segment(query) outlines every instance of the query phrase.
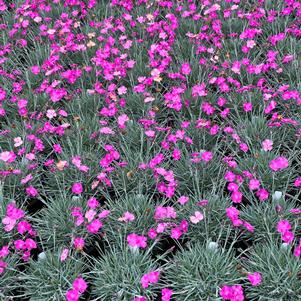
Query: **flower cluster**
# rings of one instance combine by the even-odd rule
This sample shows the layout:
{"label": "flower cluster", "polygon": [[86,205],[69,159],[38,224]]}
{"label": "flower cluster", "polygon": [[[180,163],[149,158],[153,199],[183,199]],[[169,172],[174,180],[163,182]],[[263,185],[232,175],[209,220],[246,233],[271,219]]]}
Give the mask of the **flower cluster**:
{"label": "flower cluster", "polygon": [[244,294],[242,286],[240,285],[228,286],[226,285],[222,287],[220,291],[220,296],[224,299],[222,300],[239,301],[243,301],[244,299]]}
{"label": "flower cluster", "polygon": [[294,234],[291,230],[291,225],[289,221],[287,220],[280,220],[277,224],[277,230],[281,235],[282,240],[286,243],[291,243],[294,239]]}
{"label": "flower cluster", "polygon": [[[28,261],[30,256],[31,251],[37,248],[37,244],[35,240],[36,232],[32,227],[30,223],[26,219],[25,212],[21,209],[17,208],[15,203],[12,202],[7,205],[6,210],[6,216],[2,219],[2,223],[4,226],[4,231],[9,232],[9,233],[14,231],[12,230],[16,230],[20,238],[13,240],[14,249],[21,255],[24,261]],[[1,250],[2,258],[6,257],[9,253],[9,246],[3,246]],[[2,269],[6,266],[2,261]]]}
{"label": "flower cluster", "polygon": [[69,301],[77,301],[80,299],[80,295],[84,293],[87,289],[87,284],[85,280],[81,277],[79,277],[75,279],[72,284],[72,289],[68,290],[66,294],[66,300]]}
{"label": "flower cluster", "polygon": [[149,273],[142,276],[141,281],[140,281],[143,288],[149,288],[147,287],[151,284],[157,283],[159,279],[160,273],[159,271],[153,271]]}
{"label": "flower cluster", "polygon": [[[2,299],[37,298],[75,300],[163,300],[180,299],[184,291],[186,300],[194,301],[220,298],[226,300],[261,299],[298,300],[301,294],[300,275],[301,236],[300,223],[301,177],[300,166],[301,113],[300,69],[301,3],[297,0],[259,1],[167,0],[108,0],[30,0],[10,1],[0,0],[0,147],[0,294]],[[206,287],[200,284],[201,278],[206,280]],[[67,281],[79,275],[71,285]]]}

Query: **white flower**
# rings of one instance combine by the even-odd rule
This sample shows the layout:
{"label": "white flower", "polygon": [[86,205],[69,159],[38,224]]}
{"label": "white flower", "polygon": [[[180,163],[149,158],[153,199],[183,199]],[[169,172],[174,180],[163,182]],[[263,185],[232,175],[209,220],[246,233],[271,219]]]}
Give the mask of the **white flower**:
{"label": "white flower", "polygon": [[280,200],[282,196],[282,192],[280,191],[275,191],[273,195],[272,196],[273,200],[277,200],[276,201]]}
{"label": "white flower", "polygon": [[46,259],[46,255],[45,252],[42,252],[38,254],[38,260],[45,260]]}
{"label": "white flower", "polygon": [[215,250],[215,252],[218,248],[218,243],[216,242],[209,242],[208,247],[206,247],[210,250]]}

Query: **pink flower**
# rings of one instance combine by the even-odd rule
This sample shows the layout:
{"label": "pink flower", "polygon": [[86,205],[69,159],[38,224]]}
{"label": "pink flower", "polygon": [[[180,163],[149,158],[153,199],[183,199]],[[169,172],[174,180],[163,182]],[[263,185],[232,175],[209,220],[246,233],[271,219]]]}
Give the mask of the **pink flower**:
{"label": "pink flower", "polygon": [[301,240],[300,238],[299,243],[294,250],[294,256],[299,257],[301,256]]}
{"label": "pink flower", "polygon": [[190,216],[190,220],[193,224],[197,224],[198,223],[204,219],[204,215],[199,211],[196,211],[193,216]]}
{"label": "pink flower", "polygon": [[242,150],[245,154],[249,149],[248,145],[244,143],[240,143],[239,146],[239,147],[241,150],[241,152]]}
{"label": "pink flower", "polygon": [[27,238],[24,243],[25,248],[29,249],[27,250],[35,249],[37,248],[37,244],[36,243],[33,239],[29,238]]}
{"label": "pink flower", "polygon": [[230,207],[226,209],[226,210],[227,218],[228,216],[231,220],[233,219],[237,219],[240,213],[239,210],[234,207]]}
{"label": "pink flower", "polygon": [[282,240],[286,243],[291,243],[294,239],[294,233],[290,231],[288,231],[284,232],[281,236]]}
{"label": "pink flower", "polygon": [[184,205],[189,201],[189,197],[185,196],[181,196],[180,198],[179,196],[178,203],[181,203],[179,204]]}
{"label": "pink flower", "polygon": [[249,189],[251,190],[255,190],[259,188],[260,186],[260,181],[256,179],[251,179],[249,183]]}
{"label": "pink flower", "polygon": [[173,159],[177,161],[181,159],[181,151],[178,149],[174,149],[172,155]]}
{"label": "pink flower", "polygon": [[16,223],[16,220],[11,218],[7,216],[2,219],[2,223],[5,225],[4,229],[6,232],[10,232],[14,227]]}
{"label": "pink flower", "polygon": [[80,251],[83,250],[85,244],[85,240],[81,237],[77,237],[75,238],[73,243],[75,248]]}
{"label": "pink flower", "polygon": [[244,299],[244,294],[243,289],[241,285],[227,286],[226,285],[222,287],[220,291],[220,294],[223,299],[223,300],[238,301],[243,301]]}
{"label": "pink flower", "polygon": [[231,200],[235,203],[241,203],[242,199],[243,196],[241,192],[237,191],[233,191],[231,194]]}
{"label": "pink flower", "polygon": [[243,224],[243,225],[248,231],[253,233],[254,231],[254,226],[253,226],[249,223],[244,221]]}
{"label": "pink flower", "polygon": [[288,160],[284,157],[279,157],[275,159],[270,161],[269,167],[274,171],[278,171],[286,168],[290,165],[289,164]]}
{"label": "pink flower", "polygon": [[120,129],[124,129],[125,128],[125,124],[128,120],[129,122],[129,117],[125,114],[123,114],[119,116],[117,120],[118,125]]}
{"label": "pink flower", "polygon": [[201,83],[203,84],[196,85],[192,87],[192,96],[195,98],[199,96],[202,97],[202,96],[206,96],[207,94],[206,87],[205,83]]}
{"label": "pink flower", "polygon": [[177,227],[176,227],[172,229],[171,232],[171,238],[176,239],[176,240],[180,238],[181,237],[183,233],[181,229]]}
{"label": "pink flower", "polygon": [[127,241],[129,245],[130,246],[136,248],[146,248],[147,244],[147,237],[143,236],[140,236],[134,233],[132,233],[127,236]]}
{"label": "pink flower", "polygon": [[259,199],[260,201],[264,201],[264,200],[268,199],[269,195],[269,194],[267,190],[262,188],[263,189],[259,189],[256,193],[256,196],[260,198]]}
{"label": "pink flower", "polygon": [[229,300],[231,299],[233,295],[233,291],[231,286],[228,286],[226,285],[222,287],[220,291],[220,293],[221,297],[225,300]]}
{"label": "pink flower", "polygon": [[66,260],[67,258],[69,253],[69,249],[65,248],[64,248],[61,253],[60,257],[60,261],[62,262]]}
{"label": "pink flower", "polygon": [[67,93],[65,89],[63,88],[59,89],[52,89],[49,94],[50,94],[50,99],[51,97],[52,102],[57,102],[61,100],[61,99],[67,95]]}
{"label": "pink flower", "polygon": [[18,147],[22,145],[23,143],[23,141],[21,137],[18,137],[14,138],[14,147]]}
{"label": "pink flower", "polygon": [[25,244],[23,240],[19,239],[17,240],[15,240],[14,243],[15,248],[18,250],[24,249]]}
{"label": "pink flower", "polygon": [[149,283],[148,274],[144,274],[146,275],[143,275],[140,281],[141,284],[143,288],[147,288],[149,285]]}
{"label": "pink flower", "polygon": [[301,177],[299,177],[295,180],[294,185],[296,187],[300,187],[301,185]]}
{"label": "pink flower", "polygon": [[155,239],[157,237],[157,233],[155,229],[151,228],[152,229],[149,229],[148,233],[148,237],[151,239]]}
{"label": "pink flower", "polygon": [[47,118],[51,119],[57,116],[56,111],[52,109],[48,109],[50,110],[47,110],[46,114]]}
{"label": "pink flower", "polygon": [[191,68],[189,64],[190,63],[183,63],[181,67],[181,73],[185,75],[189,75],[191,72]]}
{"label": "pink flower", "polygon": [[299,244],[294,250],[294,256],[296,257],[300,257],[301,255],[301,247]]}
{"label": "pink flower", "polygon": [[280,220],[277,225],[277,231],[282,234],[283,234],[291,229],[291,226],[288,220]]}
{"label": "pink flower", "polygon": [[77,194],[81,194],[83,191],[83,187],[81,183],[79,182],[77,182],[73,184],[72,187],[72,193]]}
{"label": "pink flower", "polygon": [[22,220],[24,221],[19,222],[19,224],[17,226],[18,233],[20,233],[22,235],[27,232],[31,229],[31,224],[30,226],[29,222]]}
{"label": "pink flower", "polygon": [[8,264],[5,262],[0,260],[0,275],[3,273]]}
{"label": "pink flower", "polygon": [[0,153],[0,160],[1,160],[5,162],[11,163],[12,162],[16,159],[16,156],[14,152],[7,151],[3,151],[5,152]]}
{"label": "pink flower", "polygon": [[106,217],[110,215],[110,210],[104,210],[100,212],[98,216],[100,219],[106,218]]}
{"label": "pink flower", "polygon": [[268,139],[266,139],[262,142],[262,146],[263,150],[267,152],[267,151],[271,151],[273,147],[273,141]]}
{"label": "pink flower", "polygon": [[87,224],[87,228],[88,232],[95,234],[98,233],[99,229],[102,228],[103,225],[101,221],[97,219],[93,221],[88,225]]}
{"label": "pink flower", "polygon": [[154,218],[157,220],[163,219],[167,219],[169,218],[173,219],[177,217],[177,214],[174,208],[169,206],[168,207],[158,206],[155,211]]}
{"label": "pink flower", "polygon": [[159,279],[160,272],[158,271],[153,271],[149,273],[144,275],[141,277],[141,281],[140,281],[143,288],[147,288],[148,287],[150,283],[157,283]]}
{"label": "pink flower", "polygon": [[66,300],[69,301],[78,301],[79,299],[80,294],[79,293],[78,291],[73,289],[74,290],[68,290],[66,294]]}
{"label": "pink flower", "polygon": [[89,222],[91,222],[94,218],[97,213],[95,210],[91,209],[90,208],[87,212],[86,210],[85,217],[88,221]]}
{"label": "pink flower", "polygon": [[89,207],[93,209],[97,208],[99,204],[99,203],[96,198],[93,197],[91,198],[87,201],[88,208]]}
{"label": "pink flower", "polygon": [[170,301],[171,297],[173,293],[173,291],[171,289],[167,288],[163,288],[161,292],[162,296],[162,297],[161,301]]}
{"label": "pink flower", "polygon": [[118,218],[118,221],[124,221],[126,222],[135,220],[135,218],[134,214],[131,213],[127,211],[127,212],[124,213],[122,217]]}
{"label": "pink flower", "polygon": [[7,245],[5,246],[3,246],[0,250],[0,258],[5,258],[8,254],[9,256],[10,251],[9,253],[9,246]]}
{"label": "pink flower", "polygon": [[201,158],[202,160],[206,162],[208,162],[212,160],[213,156],[212,152],[208,151],[204,151],[203,153],[202,151]]}
{"label": "pink flower", "polygon": [[79,277],[74,280],[72,285],[74,290],[79,291],[77,292],[83,293],[85,292],[87,288],[87,284],[85,280],[83,278]]}
{"label": "pink flower", "polygon": [[31,68],[31,72],[36,75],[40,72],[40,70],[39,66],[32,66]]}
{"label": "pink flower", "polygon": [[257,272],[256,272],[252,274],[250,274],[248,275],[248,279],[250,282],[252,286],[257,286],[261,283],[262,279],[261,273]]}
{"label": "pink flower", "polygon": [[248,112],[252,110],[252,103],[248,102],[243,104],[243,108],[245,112]]}
{"label": "pink flower", "polygon": [[127,93],[127,88],[124,86],[122,86],[118,88],[117,91],[118,95],[122,95]]}

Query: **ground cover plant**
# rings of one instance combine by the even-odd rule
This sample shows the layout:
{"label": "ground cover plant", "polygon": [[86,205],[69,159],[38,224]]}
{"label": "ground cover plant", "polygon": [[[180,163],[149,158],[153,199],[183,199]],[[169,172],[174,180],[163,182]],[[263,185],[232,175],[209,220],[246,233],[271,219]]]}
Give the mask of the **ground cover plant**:
{"label": "ground cover plant", "polygon": [[63,0],[0,0],[0,300],[59,301],[63,300],[118,301],[278,300],[289,301],[301,300],[301,48],[301,2],[294,0]]}

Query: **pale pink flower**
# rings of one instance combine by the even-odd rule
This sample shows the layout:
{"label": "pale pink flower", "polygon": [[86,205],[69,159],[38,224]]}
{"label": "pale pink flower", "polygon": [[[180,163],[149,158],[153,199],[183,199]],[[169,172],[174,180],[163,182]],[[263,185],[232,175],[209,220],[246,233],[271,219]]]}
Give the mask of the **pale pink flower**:
{"label": "pale pink flower", "polygon": [[14,138],[14,147],[18,147],[22,145],[23,143],[23,141],[21,137],[18,137]]}
{"label": "pale pink flower", "polygon": [[61,253],[60,257],[60,261],[62,262],[66,260],[67,258],[69,253],[69,249],[65,248],[64,248]]}
{"label": "pale pink flower", "polygon": [[192,216],[190,216],[190,220],[193,224],[197,224],[198,223],[204,219],[204,215],[199,211],[195,211],[194,215]]}
{"label": "pale pink flower", "polygon": [[118,218],[118,221],[122,221],[126,222],[135,220],[135,218],[134,214],[131,213],[127,211],[127,212],[124,213],[122,217]]}
{"label": "pale pink flower", "polygon": [[267,151],[271,151],[273,148],[273,141],[268,139],[266,139],[262,142],[262,146],[263,150],[267,152]]}

